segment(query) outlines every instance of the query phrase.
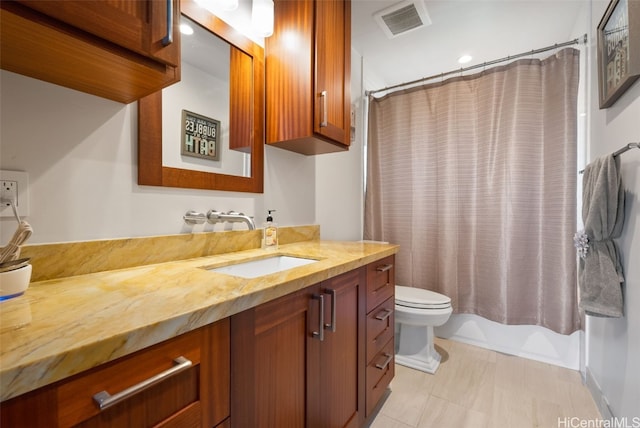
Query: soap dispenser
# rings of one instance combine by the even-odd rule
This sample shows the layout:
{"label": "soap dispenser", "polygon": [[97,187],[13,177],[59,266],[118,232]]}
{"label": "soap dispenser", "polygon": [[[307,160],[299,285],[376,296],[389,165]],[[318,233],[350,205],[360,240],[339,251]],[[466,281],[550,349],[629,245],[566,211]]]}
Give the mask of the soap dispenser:
{"label": "soap dispenser", "polygon": [[278,248],[278,231],[277,224],[273,220],[271,213],[277,210],[268,210],[268,215],[264,224],[263,233],[263,241],[262,239],[263,248],[269,250],[274,250]]}

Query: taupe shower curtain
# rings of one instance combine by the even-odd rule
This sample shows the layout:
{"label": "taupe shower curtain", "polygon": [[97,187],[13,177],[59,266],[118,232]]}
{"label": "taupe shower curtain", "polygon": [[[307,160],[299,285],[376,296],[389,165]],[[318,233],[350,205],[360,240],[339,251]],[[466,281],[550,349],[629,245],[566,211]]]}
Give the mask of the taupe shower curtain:
{"label": "taupe shower curtain", "polygon": [[451,296],[455,313],[472,313],[500,323],[538,325],[568,335],[580,327],[576,294],[576,257],[572,239],[576,228],[576,179],[577,93],[579,73],[579,51],[569,48],[543,60],[527,59],[472,75],[393,93],[371,101],[369,111],[368,169],[365,205],[365,238],[394,242],[401,246],[396,262],[396,283],[429,289]]}

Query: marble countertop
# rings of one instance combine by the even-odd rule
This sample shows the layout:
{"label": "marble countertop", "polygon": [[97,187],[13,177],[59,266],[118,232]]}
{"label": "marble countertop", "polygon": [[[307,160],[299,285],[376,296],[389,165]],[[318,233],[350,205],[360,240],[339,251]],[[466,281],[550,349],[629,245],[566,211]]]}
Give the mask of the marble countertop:
{"label": "marble countertop", "polygon": [[[359,242],[307,241],[283,245],[275,252],[256,249],[36,282],[32,283],[26,293],[22,296],[0,303],[0,402],[14,397],[224,318],[396,253],[399,247],[391,244]],[[215,267],[278,254],[317,259],[315,263],[252,279],[247,279],[208,271],[201,267]]]}

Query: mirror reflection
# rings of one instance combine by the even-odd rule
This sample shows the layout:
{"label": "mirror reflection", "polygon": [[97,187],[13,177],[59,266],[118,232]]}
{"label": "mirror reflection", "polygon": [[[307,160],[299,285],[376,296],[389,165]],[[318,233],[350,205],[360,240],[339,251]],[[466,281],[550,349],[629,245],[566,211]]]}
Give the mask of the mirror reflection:
{"label": "mirror reflection", "polygon": [[[204,37],[194,36],[193,42],[184,40],[185,61],[182,72],[182,82],[138,100],[138,184],[156,186],[258,193],[263,193],[264,151],[264,49],[202,7],[195,0],[181,0],[180,5],[181,13],[192,21],[194,32],[199,31]],[[202,142],[203,134],[194,135],[194,130],[204,131],[206,142]],[[224,87],[211,84],[223,80],[227,83]],[[188,134],[184,128],[188,120],[192,132]],[[217,46],[221,51],[210,51],[212,45]],[[201,156],[193,156],[196,146]],[[163,105],[168,109],[164,118]],[[216,137],[211,141],[214,127]],[[165,96],[171,99],[163,104]],[[209,59],[205,65],[199,61]],[[183,143],[189,150],[183,151]]]}
{"label": "mirror reflection", "polygon": [[180,22],[193,30],[193,34],[184,34],[182,38],[182,50],[181,81],[163,90],[162,113],[162,132],[163,138],[162,161],[163,166],[246,177],[251,177],[251,155],[242,151],[230,149],[230,84],[231,48],[229,44],[187,17],[183,15]]}

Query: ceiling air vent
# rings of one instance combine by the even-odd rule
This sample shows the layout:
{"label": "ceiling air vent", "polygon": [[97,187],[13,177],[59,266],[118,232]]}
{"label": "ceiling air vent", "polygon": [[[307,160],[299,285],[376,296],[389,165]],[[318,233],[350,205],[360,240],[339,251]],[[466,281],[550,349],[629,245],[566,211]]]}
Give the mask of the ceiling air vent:
{"label": "ceiling air vent", "polygon": [[393,38],[408,32],[432,24],[425,6],[422,0],[416,0],[414,1],[403,1],[383,10],[375,13],[374,18],[385,34],[389,38]]}

